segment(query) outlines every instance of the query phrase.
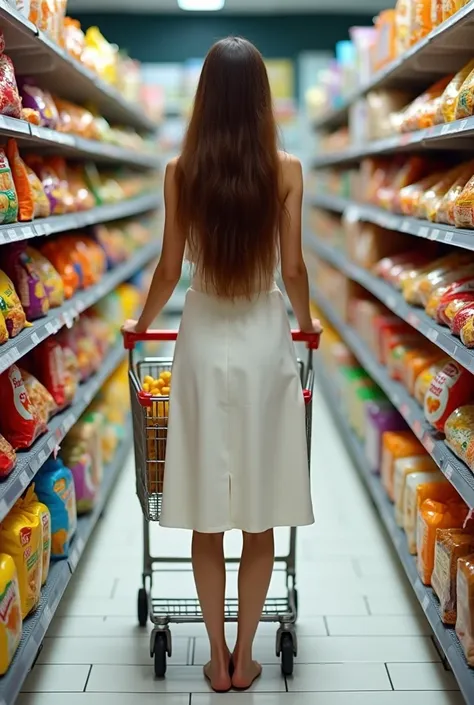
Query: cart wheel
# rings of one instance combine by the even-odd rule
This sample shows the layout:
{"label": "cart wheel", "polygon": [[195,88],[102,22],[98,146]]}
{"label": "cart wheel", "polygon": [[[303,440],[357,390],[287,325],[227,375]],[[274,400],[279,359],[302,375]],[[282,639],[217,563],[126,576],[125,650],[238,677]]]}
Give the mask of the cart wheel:
{"label": "cart wheel", "polygon": [[293,674],[294,662],[294,649],[293,638],[290,633],[286,632],[287,633],[282,634],[281,641],[281,668],[283,676],[290,676]]}
{"label": "cart wheel", "polygon": [[145,588],[141,587],[138,592],[137,607],[139,627],[145,627],[147,623],[149,615],[148,610],[148,596]]}
{"label": "cart wheel", "polygon": [[155,638],[154,651],[154,664],[155,676],[158,678],[164,678],[167,668],[167,643],[166,634],[158,633]]}

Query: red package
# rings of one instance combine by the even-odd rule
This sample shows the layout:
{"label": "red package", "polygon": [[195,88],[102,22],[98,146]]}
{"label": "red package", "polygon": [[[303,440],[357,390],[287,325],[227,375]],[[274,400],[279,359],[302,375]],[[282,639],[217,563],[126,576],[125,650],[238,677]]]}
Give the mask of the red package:
{"label": "red package", "polygon": [[20,119],[21,115],[21,102],[15,76],[13,64],[10,58],[3,53],[5,49],[5,40],[2,32],[0,32],[0,114]]}
{"label": "red package", "polygon": [[377,329],[378,351],[378,358],[381,363],[385,365],[386,357],[387,342],[393,334],[407,333],[411,330],[407,323],[406,323],[395,316],[387,316],[383,317],[376,317],[375,324]]}
{"label": "red package", "polygon": [[474,277],[468,276],[457,281],[447,286],[439,301],[439,302],[436,312],[436,320],[440,323],[449,326],[453,318],[451,314],[446,315],[446,310],[453,302],[460,301],[458,302],[464,301],[468,302],[474,299]]}
{"label": "red package", "polygon": [[16,455],[14,449],[2,435],[0,435],[0,478],[4,478],[8,476],[14,467],[16,463]]}
{"label": "red package", "polygon": [[440,432],[444,432],[444,426],[447,419],[454,410],[470,402],[474,397],[474,376],[455,361],[451,359],[436,376],[432,381],[425,396],[424,407],[425,417],[430,424]]}
{"label": "red package", "polygon": [[450,326],[451,333],[459,337],[462,329],[467,322],[474,317],[474,303],[466,303],[456,314],[453,319]]}
{"label": "red package", "polygon": [[39,435],[47,430],[46,424],[42,423],[31,401],[25,388],[20,370],[16,365],[13,365],[0,376],[0,397],[2,401],[2,413],[0,417],[0,432],[15,449],[24,449],[30,447]]}
{"label": "red package", "polygon": [[34,374],[50,393],[59,409],[64,409],[68,402],[66,397],[65,386],[66,377],[64,356],[62,348],[58,342],[52,338],[48,338],[33,350],[30,356],[28,356],[31,361]]}

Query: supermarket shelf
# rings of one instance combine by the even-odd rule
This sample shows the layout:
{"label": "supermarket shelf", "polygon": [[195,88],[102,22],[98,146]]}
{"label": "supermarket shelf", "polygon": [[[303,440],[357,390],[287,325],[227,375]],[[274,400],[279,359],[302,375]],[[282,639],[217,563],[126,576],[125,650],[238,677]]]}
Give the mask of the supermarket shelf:
{"label": "supermarket shelf", "polygon": [[317,195],[311,199],[312,206],[347,215],[350,219],[370,222],[387,229],[401,232],[430,240],[436,241],[469,250],[474,250],[474,230],[457,228],[449,225],[439,224],[417,218],[394,214],[376,206],[361,204],[351,200],[336,196],[328,195]]}
{"label": "supermarket shelf", "polygon": [[17,75],[40,76],[41,86],[64,98],[80,104],[93,104],[103,116],[114,124],[131,126],[140,131],[154,131],[156,126],[143,112],[140,107],[134,105],[123,98],[119,91],[107,83],[70,56],[43,33],[38,31],[32,23],[27,21],[24,16],[5,0],[0,0],[0,25],[5,34],[6,46],[6,53],[13,58]]}
{"label": "supermarket shelf", "polygon": [[96,303],[123,282],[126,281],[160,253],[161,243],[154,241],[142,248],[127,261],[106,273],[98,284],[77,293],[60,307],[51,310],[48,315],[34,322],[32,326],[25,329],[17,336],[0,347],[0,373],[6,370],[10,365],[14,363],[44,340],[64,326],[71,327],[73,320],[85,310]]}
{"label": "supermarket shelf", "polygon": [[454,629],[446,627],[441,620],[438,601],[432,589],[424,586],[419,578],[414,557],[409,554],[405,534],[396,524],[393,506],[388,499],[377,476],[369,472],[363,446],[351,429],[337,402],[337,395],[328,375],[318,363],[316,369],[317,381],[343,439],[360,475],[365,483],[409,581],[434,633],[438,643],[448,662],[460,687],[462,693],[468,705],[474,704],[474,670],[469,668]]}
{"label": "supermarket shelf", "polygon": [[314,169],[318,169],[347,164],[358,161],[366,157],[406,151],[433,150],[441,150],[460,151],[464,154],[472,149],[472,138],[474,134],[474,116],[449,123],[437,125],[421,130],[408,133],[399,134],[382,139],[364,143],[357,147],[350,147],[346,149],[325,154],[324,152],[313,161],[312,165]]}
{"label": "supermarket shelf", "polygon": [[28,486],[40,468],[57,447],[88,406],[101,387],[126,356],[121,339],[111,350],[102,363],[99,371],[83,384],[79,386],[74,402],[70,407],[54,417],[48,424],[48,431],[40,437],[27,452],[17,452],[17,464],[13,471],[0,485],[0,522],[5,517],[15,502]]}
{"label": "supermarket shelf", "polygon": [[22,240],[88,227],[95,224],[107,222],[137,215],[158,208],[160,204],[160,199],[156,194],[150,193],[117,203],[100,206],[86,211],[61,215],[52,216],[25,223],[14,223],[6,225],[0,225],[0,245]]}
{"label": "supermarket shelf", "polygon": [[350,325],[345,323],[330,303],[312,286],[311,293],[312,298],[326,318],[338,332],[364,368],[385,393],[392,403],[399,411],[443,473],[459,493],[470,508],[474,508],[474,476],[465,464],[461,462],[447,446],[439,435],[435,434],[424,418],[423,410],[400,383],[393,381],[389,376],[386,368],[377,362],[366,345]]}
{"label": "supermarket shelf", "polygon": [[25,680],[34,663],[50,623],[88,541],[102,513],[119,474],[122,469],[126,456],[131,448],[131,431],[129,431],[118,449],[112,462],[105,468],[103,481],[99,498],[93,511],[89,514],[78,519],[77,531],[71,547],[70,559],[52,563],[47,582],[42,591],[42,596],[40,604],[34,614],[25,620],[22,639],[20,645],[9,670],[6,675],[0,678],[0,705],[10,705],[15,702]]}
{"label": "supermarket shelf", "polygon": [[423,309],[412,306],[406,302],[401,294],[390,285],[348,260],[343,253],[327,245],[316,238],[309,236],[306,240],[306,244],[319,256],[369,291],[392,311],[467,369],[474,374],[474,351],[467,348],[443,326],[439,325],[425,313]]}
{"label": "supermarket shelf", "polygon": [[350,106],[370,91],[377,88],[397,88],[422,90],[439,78],[455,72],[462,68],[472,56],[472,32],[474,21],[474,0],[470,0],[467,5],[402,55],[374,75],[369,82],[355,90],[337,110],[333,110],[314,123],[315,130],[327,130],[337,127],[346,122]]}

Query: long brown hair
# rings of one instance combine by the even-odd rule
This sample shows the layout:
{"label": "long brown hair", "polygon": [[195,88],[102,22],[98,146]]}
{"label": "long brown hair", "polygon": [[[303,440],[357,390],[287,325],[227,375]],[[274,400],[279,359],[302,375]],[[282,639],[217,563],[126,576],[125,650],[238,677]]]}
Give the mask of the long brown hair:
{"label": "long brown hair", "polygon": [[249,41],[238,37],[230,37],[214,43],[205,60],[195,98],[194,107],[176,172],[176,182],[178,193],[178,223],[186,233],[193,261],[208,289],[219,296],[232,299],[238,296],[250,296],[270,283],[276,263],[278,224],[282,207],[279,196],[279,175],[280,163],[277,148],[277,132],[267,71],[261,54]]}

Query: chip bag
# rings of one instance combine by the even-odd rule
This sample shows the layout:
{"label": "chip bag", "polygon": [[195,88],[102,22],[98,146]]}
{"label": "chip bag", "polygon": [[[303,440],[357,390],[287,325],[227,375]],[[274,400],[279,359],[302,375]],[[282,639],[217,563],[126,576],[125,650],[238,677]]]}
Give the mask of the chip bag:
{"label": "chip bag", "polygon": [[437,124],[453,122],[456,118],[457,103],[460,92],[465,81],[468,76],[474,68],[474,60],[471,60],[454,76],[447,86],[442,95],[438,111],[435,120]]}
{"label": "chip bag", "polygon": [[80,277],[78,269],[67,248],[61,245],[61,239],[43,242],[40,252],[49,260],[61,277],[63,282],[65,299],[68,299],[72,297],[80,285]]}
{"label": "chip bag", "polygon": [[16,567],[13,558],[3,552],[0,556],[0,675],[4,675],[8,669],[20,642],[22,634],[22,621],[20,592]]}
{"label": "chip bag", "polygon": [[67,404],[65,389],[65,382],[64,355],[60,344],[55,339],[50,337],[34,348],[28,358],[31,362],[35,375],[51,394],[58,409],[63,409]]}
{"label": "chip bag", "polygon": [[27,325],[26,318],[21,302],[15,290],[12,282],[8,276],[0,269],[0,313],[5,321],[8,337],[15,337]]}
{"label": "chip bag", "polygon": [[62,278],[47,258],[37,250],[31,246],[27,246],[27,253],[33,263],[43,283],[50,307],[60,307],[64,302],[64,286]]}
{"label": "chip bag", "polygon": [[9,555],[13,558],[17,570],[21,602],[22,618],[27,617],[38,605],[41,593],[42,565],[42,528],[39,516],[31,511],[24,499],[19,499],[4,519],[0,525],[0,551]]}
{"label": "chip bag", "polygon": [[51,516],[48,507],[43,503],[39,501],[37,496],[34,491],[34,484],[30,485],[24,498],[25,505],[29,511],[38,516],[41,525],[42,543],[42,577],[41,584],[45,585],[49,573],[51,553]]}
{"label": "chip bag", "polygon": [[4,150],[0,148],[0,224],[9,224],[17,221],[18,213],[18,201],[13,178],[9,163]]}
{"label": "chip bag", "polygon": [[49,301],[41,278],[33,260],[28,253],[26,246],[21,243],[15,243],[6,249],[2,262],[6,272],[11,278],[14,283],[22,304],[24,310],[28,318],[32,320],[39,318],[47,314],[49,310]]}
{"label": "chip bag", "polygon": [[444,425],[450,415],[456,408],[469,402],[474,395],[474,376],[454,360],[450,360],[436,376],[432,381],[426,394],[424,402],[425,419],[439,431],[444,432]]}
{"label": "chip bag", "polygon": [[4,53],[5,47],[5,41],[3,31],[0,34],[0,114],[19,119],[21,116],[21,101],[18,90],[13,63],[11,59]]}
{"label": "chip bag", "polygon": [[68,558],[70,543],[75,533],[77,526],[77,516],[74,483],[71,472],[59,458],[55,459],[49,458],[41,468],[35,479],[35,490],[39,500],[49,507],[51,518],[51,558],[55,560]]}
{"label": "chip bag", "polygon": [[468,302],[458,309],[453,318],[450,327],[450,329],[453,335],[460,336],[462,330],[468,322],[474,318],[474,303]]}
{"label": "chip bag", "polygon": [[12,365],[9,369],[0,375],[0,395],[3,412],[0,416],[0,432],[15,449],[29,448],[39,435],[48,429],[41,419],[30,399],[24,384],[20,370],[16,365]]}
{"label": "chip bag", "polygon": [[435,218],[435,222],[451,225],[455,225],[454,210],[457,200],[463,191],[467,183],[474,172],[474,163],[470,163],[463,167],[455,180],[440,201],[438,207]]}
{"label": "chip bag", "polygon": [[20,370],[25,388],[38,416],[43,424],[46,425],[50,419],[56,412],[58,408],[52,396],[44,386],[30,373],[20,368]]}

